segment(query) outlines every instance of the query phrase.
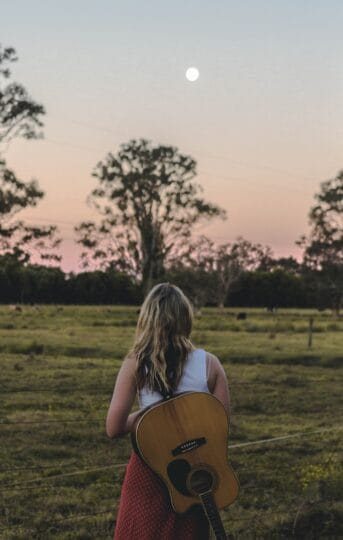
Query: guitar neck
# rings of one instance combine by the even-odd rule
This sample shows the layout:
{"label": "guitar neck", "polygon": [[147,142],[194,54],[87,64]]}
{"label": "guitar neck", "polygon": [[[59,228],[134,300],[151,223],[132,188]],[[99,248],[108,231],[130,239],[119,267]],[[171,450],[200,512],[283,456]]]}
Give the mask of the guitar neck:
{"label": "guitar neck", "polygon": [[216,540],[227,540],[227,536],[225,532],[221,518],[211,490],[202,494],[199,494],[205,513],[210,524],[214,532]]}

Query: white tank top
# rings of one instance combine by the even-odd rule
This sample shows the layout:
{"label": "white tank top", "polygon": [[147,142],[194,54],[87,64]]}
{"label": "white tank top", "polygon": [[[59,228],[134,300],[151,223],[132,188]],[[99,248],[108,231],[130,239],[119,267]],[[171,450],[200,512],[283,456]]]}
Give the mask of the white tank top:
{"label": "white tank top", "polygon": [[[175,393],[187,391],[201,391],[210,393],[207,382],[206,363],[206,351],[202,349],[196,349],[189,353],[186,360],[183,368],[183,372]],[[140,410],[162,399],[162,395],[158,392],[152,391],[145,387],[143,387],[138,393],[138,397],[140,408]]]}

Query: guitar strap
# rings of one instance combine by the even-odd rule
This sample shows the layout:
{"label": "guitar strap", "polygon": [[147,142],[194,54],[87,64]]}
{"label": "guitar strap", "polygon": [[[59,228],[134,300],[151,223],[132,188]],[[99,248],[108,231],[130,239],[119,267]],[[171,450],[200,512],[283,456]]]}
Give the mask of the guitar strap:
{"label": "guitar strap", "polygon": [[[136,455],[144,462],[138,448],[136,438],[133,431],[131,431],[131,440],[132,448]],[[168,391],[164,388],[156,391],[162,396],[164,402],[168,400],[174,395],[172,390]],[[148,370],[147,361],[145,364],[145,370],[147,371]]]}
{"label": "guitar strap", "polygon": [[158,391],[162,396],[163,398],[163,400],[167,401],[169,399],[173,396],[173,392],[171,391],[166,391],[166,389],[162,389]]}

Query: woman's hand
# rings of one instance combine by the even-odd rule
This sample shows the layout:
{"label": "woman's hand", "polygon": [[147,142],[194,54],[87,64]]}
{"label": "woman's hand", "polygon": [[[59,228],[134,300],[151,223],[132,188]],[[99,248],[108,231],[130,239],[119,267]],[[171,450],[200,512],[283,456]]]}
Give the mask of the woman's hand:
{"label": "woman's hand", "polygon": [[139,416],[141,416],[143,412],[142,410],[137,410],[129,415],[127,421],[125,429],[125,432],[128,433],[132,432],[134,430],[136,422]]}

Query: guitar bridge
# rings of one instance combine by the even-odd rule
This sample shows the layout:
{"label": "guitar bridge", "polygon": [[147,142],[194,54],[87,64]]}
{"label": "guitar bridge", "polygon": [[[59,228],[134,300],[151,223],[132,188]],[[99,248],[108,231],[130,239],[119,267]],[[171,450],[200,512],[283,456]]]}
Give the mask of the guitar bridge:
{"label": "guitar bridge", "polygon": [[194,439],[188,440],[181,444],[175,448],[171,452],[174,457],[179,455],[193,450],[203,445],[207,442],[205,437],[201,437]]}

